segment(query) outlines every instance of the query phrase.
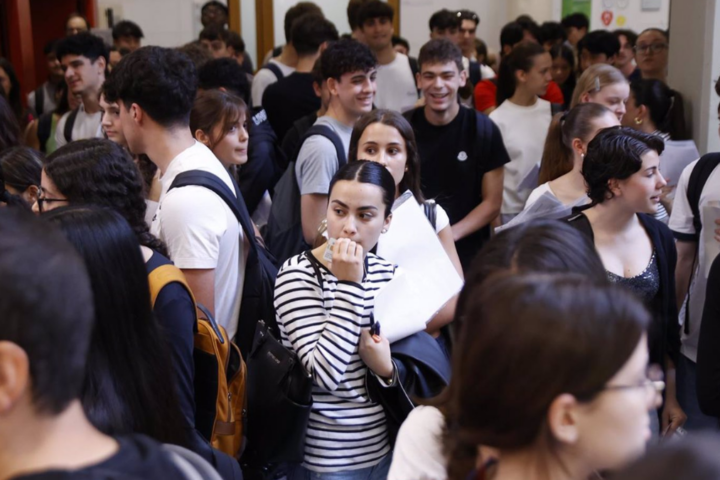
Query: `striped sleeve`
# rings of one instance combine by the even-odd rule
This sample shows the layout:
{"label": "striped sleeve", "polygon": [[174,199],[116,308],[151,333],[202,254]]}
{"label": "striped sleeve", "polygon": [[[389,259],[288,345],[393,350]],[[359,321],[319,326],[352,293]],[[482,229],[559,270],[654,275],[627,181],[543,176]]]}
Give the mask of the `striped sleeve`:
{"label": "striped sleeve", "polygon": [[323,293],[314,272],[307,262],[296,258],[285,263],[277,277],[275,293],[275,302],[278,324],[282,326],[285,335],[307,371],[311,373],[316,384],[328,391],[336,391],[344,379],[347,370],[358,347],[365,304],[365,289],[362,285],[352,282],[338,281],[333,304],[329,309],[325,310]]}

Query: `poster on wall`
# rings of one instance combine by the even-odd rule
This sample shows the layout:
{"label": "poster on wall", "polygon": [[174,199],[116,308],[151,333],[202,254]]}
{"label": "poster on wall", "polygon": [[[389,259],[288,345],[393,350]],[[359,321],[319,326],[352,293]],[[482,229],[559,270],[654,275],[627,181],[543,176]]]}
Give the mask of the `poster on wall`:
{"label": "poster on wall", "polygon": [[587,5],[591,5],[590,24],[591,30],[600,29],[612,30],[617,29],[629,29],[639,32],[649,27],[667,29],[669,21],[669,0],[594,0]]}
{"label": "poster on wall", "polygon": [[592,0],[563,0],[562,5],[562,17],[566,16],[573,13],[581,13],[585,14],[590,19],[592,12]]}

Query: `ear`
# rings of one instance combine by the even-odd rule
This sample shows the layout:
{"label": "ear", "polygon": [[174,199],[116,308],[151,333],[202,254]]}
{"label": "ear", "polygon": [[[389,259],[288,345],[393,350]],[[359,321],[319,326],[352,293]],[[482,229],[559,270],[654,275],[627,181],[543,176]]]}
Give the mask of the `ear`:
{"label": "ear", "polygon": [[515,76],[516,82],[521,83],[525,83],[527,79],[527,72],[521,69],[519,69],[515,72]]}
{"label": "ear", "polygon": [[337,96],[338,94],[338,83],[340,83],[336,79],[331,77],[327,79],[327,83],[328,89],[332,97],[333,96]]}
{"label": "ear", "polygon": [[461,88],[465,86],[467,82],[467,74],[468,72],[464,69],[462,69],[459,73],[460,80],[459,85]]}
{"label": "ear", "polygon": [[608,181],[608,187],[610,191],[614,196],[614,197],[618,197],[622,196],[622,190],[620,181],[617,179],[612,179]]}
{"label": "ear", "polygon": [[649,117],[649,113],[648,108],[644,105],[640,105],[637,109],[637,113],[636,117],[642,120],[644,120],[648,118]]}
{"label": "ear", "polygon": [[194,135],[195,139],[209,148],[211,143],[210,138],[208,135],[206,135],[204,131],[200,129],[197,129],[194,133]]}
{"label": "ear", "polygon": [[105,69],[106,71],[107,62],[104,57],[100,56],[101,57],[98,57],[95,63],[99,68],[99,73],[103,75],[104,75]]}
{"label": "ear", "polygon": [[582,94],[579,99],[580,101],[580,103],[590,103],[590,93],[588,92],[586,92]]}
{"label": "ear", "polygon": [[[421,72],[417,72],[419,73],[416,73],[416,79],[415,77],[416,82],[416,86],[418,90],[421,90]],[[720,107],[719,108],[720,110]]]}
{"label": "ear", "polygon": [[502,55],[505,56],[509,54],[512,50],[512,47],[508,45],[504,45],[502,48]]}
{"label": "ear", "polygon": [[30,386],[29,367],[29,361],[26,352],[17,345],[8,341],[0,341],[0,418],[11,410],[18,400]]}
{"label": "ear", "polygon": [[567,394],[562,394],[553,401],[548,409],[547,418],[548,427],[554,439],[568,445],[576,444],[580,436],[578,425],[578,417],[579,413],[578,408],[579,404],[573,395]]}
{"label": "ear", "polygon": [[318,53],[320,54],[328,47],[329,43],[330,42],[326,41],[319,46]]}
{"label": "ear", "polygon": [[222,92],[227,93],[227,91],[226,87],[221,86],[217,88],[219,89],[218,90]]}
{"label": "ear", "polygon": [[616,54],[608,58],[607,58],[605,63],[609,64],[610,65],[615,65],[616,61],[617,61],[618,55]]}
{"label": "ear", "polygon": [[387,231],[386,232],[389,230],[392,219],[392,212],[385,220],[383,226],[383,230]]}
{"label": "ear", "polygon": [[30,185],[22,194],[23,199],[30,205],[34,204],[36,202],[39,190],[38,186],[34,185]]}
{"label": "ear", "polygon": [[136,103],[132,103],[130,109],[130,115],[134,122],[138,125],[142,125],[144,118],[144,112],[142,108]]}
{"label": "ear", "polygon": [[586,153],[585,148],[580,138],[574,138],[571,143],[573,152],[584,154]]}
{"label": "ear", "polygon": [[244,53],[235,53],[234,56],[238,64],[242,65],[244,63],[245,55]]}

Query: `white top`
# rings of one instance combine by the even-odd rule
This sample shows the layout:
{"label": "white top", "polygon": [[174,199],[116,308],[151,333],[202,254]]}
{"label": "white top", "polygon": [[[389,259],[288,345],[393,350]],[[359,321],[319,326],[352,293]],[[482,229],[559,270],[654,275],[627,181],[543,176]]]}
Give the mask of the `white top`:
{"label": "white top", "polygon": [[525,204],[525,208],[527,208],[537,201],[537,199],[547,192],[556,197],[556,196],[550,187],[548,181],[533,190],[530,194]]}
{"label": "white top", "polygon": [[[72,130],[71,141],[94,138],[103,138],[102,127],[101,129],[102,112],[99,111],[93,114],[87,114],[84,109],[84,106],[81,104],[78,109],[78,113],[75,119]],[[65,113],[58,121],[55,133],[55,140],[58,148],[68,143],[65,138],[64,131],[67,120],[72,111]]]}
{"label": "white top", "polygon": [[203,170],[218,176],[234,192],[234,188],[229,174],[209,149],[198,141],[172,160],[165,173],[160,178],[162,189],[156,213],[152,221],[151,232],[166,243],[171,259],[179,269],[215,269],[215,318],[225,328],[230,338],[235,336],[244,280],[246,254],[241,255],[240,246],[243,239],[243,231],[231,210],[219,196],[204,187],[192,186],[168,190],[176,176],[180,173],[191,170]]}
{"label": "white top", "polygon": [[532,189],[520,189],[520,185],[528,173],[541,161],[544,145],[551,119],[551,107],[550,103],[539,98],[534,105],[528,107],[516,105],[507,99],[488,116],[499,126],[505,146],[511,161],[504,166],[504,177],[503,200],[501,214],[516,214],[523,210]]}
{"label": "white top", "polygon": [[396,441],[389,473],[388,480],[445,480],[447,476],[446,468],[447,461],[443,453],[442,435],[445,422],[444,416],[437,408],[430,406],[419,406],[412,410],[400,428]]}
{"label": "white top", "polygon": [[396,53],[396,57],[391,63],[384,65],[378,65],[377,70],[377,89],[374,101],[377,108],[394,110],[398,112],[403,112],[414,107],[418,99],[417,86],[409,62],[408,57],[400,53]]}
{"label": "white top", "polygon": [[[262,105],[262,97],[266,88],[271,84],[277,82],[278,79],[273,72],[266,68],[260,68],[253,78],[251,88],[251,99],[253,107]],[[269,63],[272,63],[279,67],[285,77],[296,71],[295,68],[286,65],[275,59],[271,59]]]}
{"label": "white top", "polygon": [[[697,358],[697,350],[699,334],[706,294],[707,280],[704,268],[699,267],[694,270],[690,287],[690,333],[686,334],[681,329],[681,353],[694,362]],[[687,196],[688,182],[697,160],[686,167],[683,171],[678,182],[669,223],[669,227],[679,239],[683,235],[692,235],[697,234],[693,225],[693,214]],[[709,177],[701,193],[699,203],[699,210],[702,216],[703,207],[712,201],[720,201],[720,168],[715,168]],[[712,262],[713,258],[706,258],[704,243],[701,239],[698,243],[698,265],[702,266]],[[686,298],[679,314],[680,323],[683,324],[686,316],[687,300]]]}

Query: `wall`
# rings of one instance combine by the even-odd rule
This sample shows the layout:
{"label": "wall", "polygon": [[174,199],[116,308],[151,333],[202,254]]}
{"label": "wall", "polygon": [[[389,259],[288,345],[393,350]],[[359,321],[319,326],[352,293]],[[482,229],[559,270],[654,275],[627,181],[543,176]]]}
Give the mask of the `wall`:
{"label": "wall", "polygon": [[[667,29],[669,24],[670,0],[627,0],[592,0],[591,30],[600,29],[608,29],[612,30],[620,28],[631,29],[638,33],[648,27]],[[605,25],[602,20],[603,13],[607,11],[613,15],[609,25]],[[644,10],[642,5],[647,3],[654,4],[659,8],[655,10]],[[676,0],[676,3],[689,4],[696,0]]]}
{"label": "wall", "polygon": [[[348,1],[342,0],[313,0],[322,10],[326,18],[333,22],[340,34],[350,33],[350,28],[347,19],[346,9]],[[284,31],[284,19],[286,11],[300,1],[298,0],[274,0],[273,6],[274,22],[274,31],[275,45],[282,45],[286,43]]]}

